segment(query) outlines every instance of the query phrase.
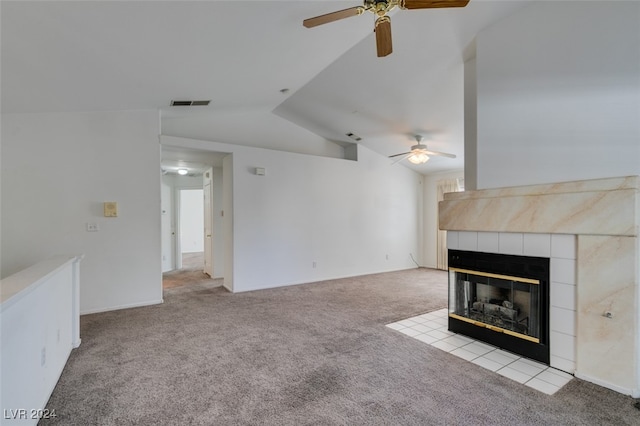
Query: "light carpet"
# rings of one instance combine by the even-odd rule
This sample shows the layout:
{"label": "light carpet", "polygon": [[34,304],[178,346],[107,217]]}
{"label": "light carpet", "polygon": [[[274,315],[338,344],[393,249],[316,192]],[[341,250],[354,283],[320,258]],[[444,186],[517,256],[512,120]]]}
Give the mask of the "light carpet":
{"label": "light carpet", "polygon": [[235,294],[203,284],[165,289],[165,304],[89,315],[81,317],[81,346],[73,352],[47,407],[59,416],[39,424],[90,425],[506,425],[640,425],[640,411],[634,408],[631,398],[576,378],[551,397],[390,329],[385,324],[447,306],[447,273],[421,268],[416,269]]}

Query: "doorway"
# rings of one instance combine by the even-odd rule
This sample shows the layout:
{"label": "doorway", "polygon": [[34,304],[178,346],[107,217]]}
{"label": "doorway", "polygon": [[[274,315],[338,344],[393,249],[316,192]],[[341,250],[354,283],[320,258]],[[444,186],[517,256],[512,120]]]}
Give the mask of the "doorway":
{"label": "doorway", "polygon": [[163,272],[163,290],[179,291],[184,288],[192,288],[196,286],[201,286],[211,287],[217,285],[209,274],[205,273],[206,268],[205,255],[206,238],[204,234],[206,212],[204,190],[202,183],[202,174],[187,177],[175,175],[164,179],[171,187],[172,200],[170,209],[172,213],[171,224],[171,238],[173,242],[173,263],[169,269]]}
{"label": "doorway", "polygon": [[[198,271],[201,276],[214,281],[228,290],[233,292],[233,246],[232,155],[228,153],[219,153],[162,146],[162,209],[162,239],[162,270],[164,279],[194,265],[198,264]],[[201,191],[202,208],[194,208],[203,214],[203,221],[199,231],[204,241],[201,258],[192,238],[182,242],[181,229],[188,225],[180,225],[181,210],[187,211],[186,207],[180,208],[181,199],[190,197],[181,190],[197,190]],[[198,220],[187,220],[191,223],[202,223]]]}
{"label": "doorway", "polygon": [[181,269],[186,270],[205,270],[205,239],[203,234],[204,224],[204,189],[179,189],[179,221],[178,234],[180,241],[179,247],[180,251],[179,255],[182,262]]}

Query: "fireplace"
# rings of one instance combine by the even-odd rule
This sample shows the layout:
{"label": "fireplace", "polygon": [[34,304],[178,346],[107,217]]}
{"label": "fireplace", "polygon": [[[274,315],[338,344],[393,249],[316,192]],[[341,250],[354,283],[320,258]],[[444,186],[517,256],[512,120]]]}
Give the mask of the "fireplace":
{"label": "fireplace", "polygon": [[[438,206],[439,228],[447,231],[447,247],[451,250],[549,258],[548,323],[540,329],[540,340],[548,342],[550,365],[585,380],[637,398],[640,394],[640,313],[637,308],[640,300],[640,176],[623,177],[501,188],[484,189],[446,194]],[[488,328],[461,321],[489,336],[499,334]],[[486,272],[478,267],[457,266],[461,269]],[[498,273],[518,277],[527,277],[520,274]]]}
{"label": "fireplace", "polygon": [[522,256],[454,250],[449,250],[449,330],[477,339],[546,364],[550,364],[549,339],[549,258]]}

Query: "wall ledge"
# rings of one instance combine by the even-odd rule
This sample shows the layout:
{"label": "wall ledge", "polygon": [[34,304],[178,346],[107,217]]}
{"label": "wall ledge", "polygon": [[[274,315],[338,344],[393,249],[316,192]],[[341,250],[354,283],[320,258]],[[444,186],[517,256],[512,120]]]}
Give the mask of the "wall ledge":
{"label": "wall ledge", "polygon": [[4,311],[33,291],[62,269],[71,263],[78,262],[83,259],[84,255],[58,255],[40,262],[1,280],[0,281],[0,312]]}

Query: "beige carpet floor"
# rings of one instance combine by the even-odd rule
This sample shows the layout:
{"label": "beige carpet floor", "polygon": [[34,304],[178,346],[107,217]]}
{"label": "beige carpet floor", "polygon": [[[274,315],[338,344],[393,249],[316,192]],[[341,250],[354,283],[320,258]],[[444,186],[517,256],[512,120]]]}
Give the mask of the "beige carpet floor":
{"label": "beige carpet floor", "polygon": [[165,289],[165,304],[89,315],[81,317],[81,346],[74,350],[47,407],[59,416],[39,424],[84,425],[542,425],[639,425],[640,414],[631,398],[575,378],[554,395],[549,396],[386,327],[387,323],[445,307],[447,296],[447,273],[423,268],[237,294],[204,283]]}

